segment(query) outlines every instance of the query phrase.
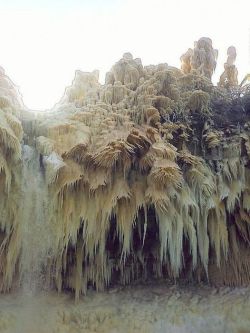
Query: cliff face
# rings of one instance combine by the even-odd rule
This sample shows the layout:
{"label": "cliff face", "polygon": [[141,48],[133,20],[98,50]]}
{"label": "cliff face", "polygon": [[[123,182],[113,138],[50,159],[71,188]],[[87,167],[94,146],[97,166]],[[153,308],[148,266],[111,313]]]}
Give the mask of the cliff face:
{"label": "cliff face", "polygon": [[[215,68],[217,54],[209,38],[202,38],[181,58],[182,70],[163,64],[142,67],[141,59],[134,59],[128,52],[114,65],[106,77],[106,83],[102,86],[98,81],[98,72],[88,73],[77,71],[71,87],[67,88],[63,97],[53,110],[45,114],[34,115],[26,111],[19,116],[16,110],[22,108],[15,97],[7,107],[1,103],[0,149],[1,224],[2,290],[8,290],[18,281],[27,256],[21,254],[31,247],[44,249],[36,252],[37,256],[43,256],[39,270],[49,284],[59,289],[73,289],[78,297],[92,284],[98,291],[113,283],[129,284],[134,281],[156,278],[184,279],[190,281],[208,281],[215,284],[236,285],[247,285],[250,280],[250,216],[250,86],[239,87],[234,80],[226,79],[227,72],[220,81],[227,83],[213,86],[210,79]],[[28,210],[33,215],[32,219],[20,213],[21,199],[19,182],[25,169],[25,152],[31,146],[35,153],[33,158],[37,161],[38,187],[43,183],[46,189],[37,196],[35,207],[42,203],[42,209]],[[25,242],[22,238],[27,237],[22,224],[31,229],[35,239],[45,241]],[[227,62],[229,67],[234,65],[234,60],[230,59],[231,49]],[[22,142],[22,127],[17,117],[22,120],[25,135]],[[34,222],[39,219],[41,223],[34,229]]]}

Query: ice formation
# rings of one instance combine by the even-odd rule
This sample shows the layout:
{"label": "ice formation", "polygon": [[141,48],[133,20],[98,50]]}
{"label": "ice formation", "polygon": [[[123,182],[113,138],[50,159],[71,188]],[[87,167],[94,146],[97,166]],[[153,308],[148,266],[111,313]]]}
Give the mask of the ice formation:
{"label": "ice formation", "polygon": [[[71,86],[66,91],[60,102],[50,112],[35,114],[24,108],[22,101],[14,85],[1,69],[0,78],[0,209],[1,242],[0,289],[6,291],[18,288],[22,280],[23,267],[32,267],[31,274],[40,274],[49,286],[58,290],[74,290],[77,299],[91,286],[100,291],[115,283],[128,284],[138,281],[165,278],[189,281],[203,281],[218,285],[240,286],[249,284],[250,278],[250,91],[249,85],[238,87],[235,64],[235,48],[229,47],[227,65],[218,86],[211,84],[211,78],[216,66],[217,51],[213,47],[210,38],[202,38],[181,57],[181,70],[165,64],[143,66],[141,60],[126,52],[107,74],[105,84],[101,85],[98,80],[98,71],[88,73],[77,71]],[[33,262],[40,259],[38,266]],[[232,67],[234,75],[229,74]]]}
{"label": "ice formation", "polygon": [[194,49],[189,48],[189,49],[181,58],[181,67],[182,71],[186,74],[194,71],[199,74],[208,78],[210,80],[215,70],[217,62],[218,51],[212,47],[212,39],[205,37],[201,37],[198,41],[194,43]]}
{"label": "ice formation", "polygon": [[228,55],[227,61],[224,65],[224,71],[220,77],[220,80],[218,84],[219,86],[228,87],[233,86],[237,86],[238,84],[238,71],[235,65],[236,55],[237,55],[236,50],[234,46],[230,46],[227,51],[227,55]]}

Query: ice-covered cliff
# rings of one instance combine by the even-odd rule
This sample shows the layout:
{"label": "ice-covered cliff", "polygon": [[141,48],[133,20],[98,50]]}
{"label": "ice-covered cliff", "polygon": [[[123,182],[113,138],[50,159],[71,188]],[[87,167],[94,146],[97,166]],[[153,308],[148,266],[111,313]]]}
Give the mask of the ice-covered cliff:
{"label": "ice-covered cliff", "polygon": [[[12,84],[2,70],[0,84],[0,169],[1,243],[0,288],[4,291],[19,287],[22,269],[30,251],[39,262],[39,271],[47,285],[58,290],[73,290],[77,298],[91,286],[100,291],[113,284],[128,284],[138,281],[167,278],[172,280],[201,281],[214,284],[239,286],[249,284],[250,278],[250,91],[249,85],[239,86],[235,64],[236,50],[229,47],[227,63],[217,87],[210,82],[216,66],[217,52],[209,38],[202,38],[181,57],[181,70],[165,64],[143,66],[141,60],[126,52],[107,74],[105,85],[100,85],[97,71],[89,73],[77,71],[71,86],[66,91],[60,102],[49,112],[36,114],[24,109],[20,97]],[[25,152],[31,149],[33,161],[28,167]],[[34,185],[29,193],[29,180]],[[24,215],[25,205],[30,205]]]}

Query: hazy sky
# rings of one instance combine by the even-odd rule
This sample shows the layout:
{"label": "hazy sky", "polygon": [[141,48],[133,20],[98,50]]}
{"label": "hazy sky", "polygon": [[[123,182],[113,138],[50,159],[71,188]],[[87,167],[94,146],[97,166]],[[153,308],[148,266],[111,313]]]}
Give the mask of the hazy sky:
{"label": "hazy sky", "polygon": [[223,64],[226,59],[226,51],[228,46],[235,45],[238,53],[237,62],[240,80],[250,69],[250,0],[244,0],[137,0],[5,0],[0,0],[0,38],[1,42],[0,57],[0,64],[11,78],[19,87],[24,99],[25,104],[31,109],[43,109],[52,107],[61,97],[66,86],[70,85],[76,69],[80,69],[84,71],[100,70],[102,82],[106,73],[116,61],[120,59],[123,53],[129,51],[136,57],[140,57],[144,65],[166,62],[171,65],[179,67],[180,63],[179,58],[189,47],[193,47],[193,42],[203,36],[212,38],[214,47],[219,49],[218,65],[214,79],[215,83],[223,70]]}

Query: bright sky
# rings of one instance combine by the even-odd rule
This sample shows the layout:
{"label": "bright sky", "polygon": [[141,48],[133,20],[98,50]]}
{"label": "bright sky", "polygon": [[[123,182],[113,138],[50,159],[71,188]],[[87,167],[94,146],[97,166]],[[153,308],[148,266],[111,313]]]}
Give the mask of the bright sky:
{"label": "bright sky", "polygon": [[0,64],[11,78],[20,88],[26,106],[32,109],[42,109],[51,108],[61,97],[66,86],[70,85],[76,69],[80,69],[84,71],[100,70],[102,83],[106,73],[116,61],[120,59],[123,53],[128,51],[132,53],[134,57],[140,57],[144,65],[166,62],[171,65],[179,67],[180,63],[179,58],[189,47],[193,47],[193,42],[203,36],[212,38],[214,47],[219,49],[218,65],[214,79],[215,83],[223,70],[223,64],[226,60],[226,51],[228,46],[233,45],[237,48],[237,64],[240,80],[250,69],[250,4],[248,0],[113,0],[0,0],[0,39],[1,43],[0,58]]}

